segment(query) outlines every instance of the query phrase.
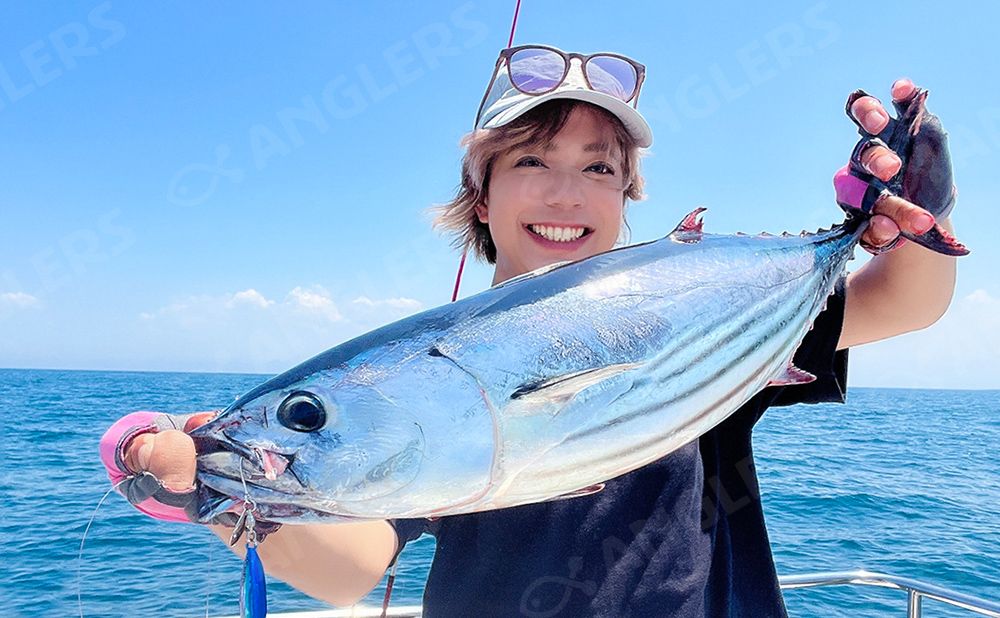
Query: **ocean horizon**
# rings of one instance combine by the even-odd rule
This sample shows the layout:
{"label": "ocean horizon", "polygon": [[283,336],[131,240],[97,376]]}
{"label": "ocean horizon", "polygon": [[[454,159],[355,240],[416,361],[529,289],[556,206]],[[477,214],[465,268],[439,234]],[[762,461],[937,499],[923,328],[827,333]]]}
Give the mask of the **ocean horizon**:
{"label": "ocean horizon", "polygon": [[[1000,583],[1000,473],[994,457],[1000,442],[1000,391],[850,387],[847,403],[771,408],[756,427],[754,445],[768,529],[779,574],[864,568],[922,580],[996,601]],[[110,487],[96,451],[102,431],[123,414],[142,408],[176,413],[219,408],[267,378],[264,374],[113,370],[0,369],[0,401],[4,472],[0,477],[0,548],[7,564],[0,588],[4,616],[77,615],[77,569],[84,616],[216,616],[237,614],[240,562],[203,527],[155,521],[135,511],[118,495],[110,495],[94,520],[80,562],[76,561],[83,530],[100,498]],[[786,592],[786,602],[791,616],[905,616],[906,597],[898,591],[851,586]],[[418,604],[434,549],[433,539],[425,537],[408,545],[402,555],[393,594],[393,605]],[[330,607],[270,577],[269,602],[272,613]],[[925,616],[963,616],[968,614],[925,599]],[[365,600],[371,606],[380,603],[384,581]]]}
{"label": "ocean horizon", "polygon": [[[7,367],[0,366],[0,372],[15,371],[102,373],[119,374],[187,374],[221,376],[253,377],[263,381],[275,376],[292,367],[285,367],[272,373],[257,371],[215,371],[171,369],[76,368],[42,367],[29,366],[21,367],[17,366]],[[918,390],[972,392],[993,392],[1000,393],[1000,388],[939,388],[917,389],[906,386],[886,386],[852,385],[849,378],[848,388],[852,390],[857,389],[880,390]]]}

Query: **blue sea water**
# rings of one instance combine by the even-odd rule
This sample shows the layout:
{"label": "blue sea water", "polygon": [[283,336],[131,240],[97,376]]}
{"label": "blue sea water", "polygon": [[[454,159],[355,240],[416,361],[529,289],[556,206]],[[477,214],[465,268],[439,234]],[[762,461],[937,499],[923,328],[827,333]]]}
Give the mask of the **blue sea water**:
{"label": "blue sea water", "polygon": [[[1000,596],[1000,391],[895,390],[858,388],[850,390],[848,404],[771,408],[755,430],[755,450],[769,532],[779,573],[865,568],[925,580],[960,591],[997,600]],[[0,561],[0,616],[77,616],[77,573],[85,616],[205,616],[237,614],[240,562],[206,530],[194,525],[160,523],[136,512],[119,496],[112,494],[96,516],[80,562],[76,561],[82,533],[95,505],[109,486],[97,454],[97,443],[105,428],[122,415],[136,409],[183,412],[218,408],[267,377],[248,375],[24,370],[0,370]],[[792,616],[905,616],[906,596],[892,590],[842,587],[787,592],[787,605]],[[394,604],[419,604],[434,541],[426,537],[408,546],[402,557],[393,597]],[[269,594],[271,612],[325,608],[324,604],[271,579]],[[929,600],[924,602],[925,616],[968,616]],[[381,585],[368,599],[372,605],[381,601]]]}

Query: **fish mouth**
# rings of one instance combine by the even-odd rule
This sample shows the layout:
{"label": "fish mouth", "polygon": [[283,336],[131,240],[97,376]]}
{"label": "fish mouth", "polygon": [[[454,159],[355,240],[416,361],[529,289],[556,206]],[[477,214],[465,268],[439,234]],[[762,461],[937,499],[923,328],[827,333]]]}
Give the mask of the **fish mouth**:
{"label": "fish mouth", "polygon": [[276,481],[278,477],[286,473],[293,477],[298,484],[302,485],[301,479],[297,475],[293,466],[296,456],[294,451],[283,452],[278,450],[257,445],[248,445],[230,437],[224,429],[208,435],[194,436],[196,451],[201,458],[221,453],[231,453],[239,457],[240,463],[235,472],[229,470],[228,466],[217,468],[211,465],[209,471],[214,475],[235,480],[256,481],[263,479],[270,481]]}
{"label": "fish mouth", "polygon": [[304,519],[314,519],[322,513],[297,504],[296,495],[304,486],[294,467],[296,453],[273,450],[259,445],[248,445],[234,439],[223,430],[194,436],[198,458],[198,522],[209,523],[225,513],[238,513],[249,500],[253,504],[258,515],[269,521],[300,521]]}
{"label": "fish mouth", "polygon": [[[217,518],[228,513],[239,514],[248,504],[245,498],[232,496],[229,492],[219,490],[214,486],[233,486],[234,480],[228,477],[209,473],[204,476],[198,488],[197,509],[197,521],[204,524],[218,523]],[[343,517],[323,510],[284,501],[274,502],[262,502],[256,497],[250,500],[255,514],[260,520],[279,523],[328,523],[332,520],[343,520]],[[248,486],[259,487],[248,482]]]}

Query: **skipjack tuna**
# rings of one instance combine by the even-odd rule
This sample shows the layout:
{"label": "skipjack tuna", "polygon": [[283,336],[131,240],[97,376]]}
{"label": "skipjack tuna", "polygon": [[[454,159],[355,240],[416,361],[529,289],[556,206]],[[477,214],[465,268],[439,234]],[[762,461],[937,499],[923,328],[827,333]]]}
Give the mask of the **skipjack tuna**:
{"label": "skipjack tuna", "polygon": [[[790,359],[826,302],[869,221],[871,205],[882,187],[919,204],[940,217],[955,201],[945,134],[936,118],[924,110],[922,90],[880,137],[903,159],[903,171],[885,187],[859,171],[854,172],[876,190],[860,199],[860,210],[842,203],[849,216],[841,225],[812,234],[771,236],[719,235],[703,233],[698,208],[665,238],[530,272],[458,302],[417,314],[344,343],[255,388],[193,434],[199,454],[200,517],[203,522],[244,502],[244,478],[259,518],[279,522],[444,516],[507,507],[596,491],[600,483],[658,459],[705,433],[767,385],[805,383],[814,377],[792,366]],[[941,253],[960,255],[968,252],[941,228],[910,239]],[[866,135],[852,157],[856,164],[863,150],[877,141]]]}

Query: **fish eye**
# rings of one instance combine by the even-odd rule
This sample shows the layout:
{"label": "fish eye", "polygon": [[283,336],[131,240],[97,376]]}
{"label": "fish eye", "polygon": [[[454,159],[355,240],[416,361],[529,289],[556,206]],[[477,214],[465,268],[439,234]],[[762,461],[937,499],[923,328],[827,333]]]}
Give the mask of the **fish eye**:
{"label": "fish eye", "polygon": [[303,391],[297,391],[290,394],[279,406],[277,412],[278,421],[285,427],[292,430],[302,432],[314,432],[320,429],[326,424],[327,414],[324,405],[314,394]]}

